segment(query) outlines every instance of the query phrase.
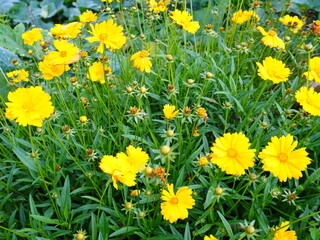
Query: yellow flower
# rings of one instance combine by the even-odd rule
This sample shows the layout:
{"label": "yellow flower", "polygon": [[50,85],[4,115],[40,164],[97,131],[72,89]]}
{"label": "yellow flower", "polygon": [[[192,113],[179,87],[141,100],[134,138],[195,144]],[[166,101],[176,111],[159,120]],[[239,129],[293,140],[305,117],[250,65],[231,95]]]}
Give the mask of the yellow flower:
{"label": "yellow flower", "polygon": [[260,152],[258,157],[263,160],[262,161],[264,171],[268,171],[272,173],[276,177],[278,177],[280,182],[285,182],[289,179],[293,178],[297,179],[302,176],[301,170],[303,172],[311,161],[311,159],[307,157],[308,153],[306,152],[305,148],[300,148],[294,151],[299,142],[293,140],[293,136],[289,134],[287,136],[283,136],[279,138],[275,136],[271,138],[271,142],[269,142],[265,149]]}
{"label": "yellow flower", "polygon": [[249,149],[250,145],[249,140],[243,133],[235,133],[231,134],[226,132],[223,136],[217,139],[211,148],[213,154],[211,160],[212,163],[216,164],[220,167],[222,171],[224,171],[228,174],[232,174],[232,175],[236,174],[241,175],[245,174],[245,170],[254,165],[255,149]]}
{"label": "yellow flower", "polygon": [[50,29],[50,32],[57,38],[61,38],[63,39],[70,38],[75,39],[80,32],[81,34],[81,30],[80,29],[82,28],[83,24],[79,22],[73,22],[65,25],[57,24],[56,23],[54,27]]}
{"label": "yellow flower", "polygon": [[128,163],[130,168],[130,172],[135,173],[137,173],[143,171],[149,159],[149,155],[145,152],[141,150],[143,149],[139,147],[135,148],[134,146],[130,145],[126,148],[127,155],[126,153],[121,152],[116,155],[117,158],[127,162]]}
{"label": "yellow flower", "polygon": [[168,191],[163,189],[161,199],[162,200],[166,201],[161,203],[161,213],[166,221],[168,219],[171,224],[179,219],[183,219],[182,220],[188,217],[188,209],[192,209],[195,204],[195,200],[192,197],[192,190],[187,187],[183,187],[178,190],[176,194],[174,192],[173,188],[173,184],[169,184],[171,185],[168,185]]}
{"label": "yellow flower", "polygon": [[28,76],[29,78],[29,73],[23,69],[19,70],[17,70],[9,72],[5,75],[7,75],[7,77],[12,78],[12,81],[15,82],[25,81],[25,82],[29,81]]}
{"label": "yellow flower", "polygon": [[193,34],[200,28],[200,26],[198,21],[190,21],[192,20],[192,16],[186,11],[180,11],[176,9],[176,10],[170,13],[170,18],[174,20],[176,24],[180,26],[187,31]]}
{"label": "yellow flower", "polygon": [[110,175],[112,179],[114,188],[118,189],[118,185],[117,183],[118,181],[128,186],[129,187],[136,185],[135,178],[136,180],[136,174],[135,174],[130,171],[130,167],[128,162],[127,161],[123,159],[119,159],[110,155],[104,155],[99,165],[102,171]]}
{"label": "yellow flower", "polygon": [[110,67],[108,66],[103,66],[105,65],[101,62],[94,62],[90,68],[89,69],[89,75],[91,80],[94,81],[100,81],[101,84],[105,83],[105,77],[107,71],[109,73],[107,74],[112,74],[112,71]]}
{"label": "yellow flower", "polygon": [[31,45],[35,44],[34,43],[34,42],[39,41],[43,39],[43,37],[41,33],[40,28],[33,28],[33,29],[22,34],[22,39],[24,40],[24,44]]}
{"label": "yellow flower", "polygon": [[55,40],[53,44],[54,46],[58,51],[50,51],[46,57],[46,59],[52,63],[53,64],[70,64],[79,61],[80,57],[79,56],[79,52],[80,52],[79,48],[75,47],[73,43],[69,43],[68,41],[64,40]]}
{"label": "yellow flower", "polygon": [[90,25],[91,29],[91,32],[89,31],[93,36],[94,37],[90,37],[86,38],[90,43],[99,41],[101,43],[96,51],[102,53],[104,50],[104,48],[110,49],[111,51],[115,49],[119,49],[125,44],[126,40],[126,38],[122,32],[123,28],[115,23],[114,23],[112,19],[107,20],[109,21],[103,21],[105,22],[98,23],[93,26],[92,24]]}
{"label": "yellow flower", "polygon": [[270,32],[266,32],[262,27],[258,26],[257,29],[264,37],[261,39],[262,43],[271,48],[276,47],[283,49],[285,49],[285,45],[283,41],[278,37],[276,32],[274,29],[269,31]]}
{"label": "yellow flower", "polygon": [[153,11],[160,12],[167,11],[167,6],[170,2],[170,0],[161,0],[158,2],[155,0],[150,0],[148,1],[147,1],[149,9],[149,11]]}
{"label": "yellow flower", "polygon": [[313,88],[308,89],[307,87],[303,86],[300,90],[296,92],[295,97],[298,103],[300,103],[304,110],[309,113],[315,116],[320,116],[320,93],[315,92]]}
{"label": "yellow flower", "polygon": [[290,225],[289,221],[287,221],[282,223],[281,223],[280,227],[276,227],[276,231],[274,235],[273,240],[297,240],[296,232],[294,231],[287,231]]}
{"label": "yellow flower", "polygon": [[205,118],[207,118],[208,117],[206,109],[205,109],[201,107],[197,109],[197,112],[198,116]]}
{"label": "yellow flower", "polygon": [[241,8],[239,11],[235,12],[232,16],[231,21],[235,23],[240,25],[241,24],[248,21],[252,18],[254,17],[258,22],[260,19],[258,15],[257,15],[255,11],[250,10],[248,11],[243,11]]}
{"label": "yellow flower", "polygon": [[200,157],[198,161],[198,163],[200,166],[204,166],[208,164],[209,162],[207,157]]}
{"label": "yellow flower", "polygon": [[176,117],[177,113],[180,111],[176,110],[178,111],[175,111],[175,106],[167,104],[166,104],[163,109],[163,112],[166,119],[174,119],[172,118]]}
{"label": "yellow flower", "polygon": [[258,70],[258,74],[262,79],[267,80],[271,80],[275,84],[285,81],[287,81],[290,74],[291,74],[290,69],[285,67],[285,65],[282,61],[275,59],[271,57],[266,57],[263,61],[263,66],[261,63],[257,62],[255,63],[257,64],[259,68]]}
{"label": "yellow flower", "polygon": [[205,235],[204,240],[219,240],[212,235],[208,236],[206,236]]}
{"label": "yellow flower", "polygon": [[18,124],[23,126],[30,125],[34,126],[41,127],[43,123],[43,119],[47,118],[54,112],[54,108],[50,101],[51,97],[48,93],[44,92],[40,86],[25,88],[19,88],[13,92],[9,92],[8,97],[6,112],[6,117],[11,120],[15,120]]}
{"label": "yellow flower", "polygon": [[79,17],[79,20],[82,22],[92,22],[97,20],[99,18],[96,15],[96,13],[94,13],[91,11],[85,11],[87,12],[83,12]]}
{"label": "yellow flower", "polygon": [[296,16],[293,17],[289,15],[285,15],[284,17],[278,19],[286,26],[289,26],[291,32],[292,31],[293,33],[297,33],[302,27],[304,25],[302,20],[301,20]]}
{"label": "yellow flower", "polygon": [[141,51],[136,53],[131,56],[130,60],[133,61],[134,61],[134,67],[139,69],[141,72],[146,71],[144,72],[150,73],[152,64],[148,57],[149,53],[149,51],[143,50]]}
{"label": "yellow flower", "polygon": [[[105,2],[111,3],[115,0],[102,0],[100,1]],[[117,2],[120,2],[120,0],[117,0]]]}
{"label": "yellow flower", "polygon": [[311,59],[310,58],[309,66],[309,70],[302,74],[309,80],[313,80],[319,83],[320,83],[320,57],[315,57]]}
{"label": "yellow flower", "polygon": [[50,80],[54,78],[54,77],[58,77],[62,75],[64,72],[69,70],[71,68],[67,65],[63,64],[55,64],[51,62],[45,57],[43,61],[41,62],[39,62],[39,69],[42,73],[45,80]]}

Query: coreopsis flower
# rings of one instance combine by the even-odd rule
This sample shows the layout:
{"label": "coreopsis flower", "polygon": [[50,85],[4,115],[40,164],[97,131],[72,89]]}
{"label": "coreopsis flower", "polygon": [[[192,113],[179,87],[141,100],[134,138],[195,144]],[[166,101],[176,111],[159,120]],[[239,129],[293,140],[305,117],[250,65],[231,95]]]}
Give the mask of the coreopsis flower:
{"label": "coreopsis flower", "polygon": [[26,32],[21,35],[23,36],[21,36],[24,41],[24,44],[31,45],[35,44],[34,43],[34,42],[39,41],[43,39],[43,36],[42,36],[40,28],[33,28],[33,29]]}
{"label": "coreopsis flower", "polygon": [[207,157],[203,156],[199,158],[198,163],[200,166],[204,166],[208,164],[209,162]]}
{"label": "coreopsis flower", "polygon": [[270,80],[275,84],[285,81],[287,81],[290,74],[291,74],[290,69],[285,67],[285,65],[282,61],[275,59],[271,57],[267,57],[263,60],[263,64],[256,62],[259,68],[258,70],[258,74],[262,79],[266,80]]}
{"label": "coreopsis flower", "polygon": [[240,132],[241,133],[235,133],[231,134],[226,132],[221,138],[217,138],[215,142],[211,148],[213,155],[211,155],[211,162],[217,165],[224,171],[228,174],[233,174],[241,175],[245,174],[245,170],[254,165],[255,149],[249,149],[250,145],[249,140],[244,134]]}
{"label": "coreopsis flower", "polygon": [[177,117],[176,116],[179,111],[180,110],[175,111],[175,106],[167,104],[166,104],[163,109],[163,112],[166,119],[170,119],[168,120],[175,118],[173,117]]}
{"label": "coreopsis flower", "polygon": [[285,49],[285,44],[283,40],[278,37],[276,31],[273,29],[267,32],[261,27],[259,26],[258,25],[257,29],[264,37],[261,39],[262,43],[271,48],[276,47],[283,49]]}
{"label": "coreopsis flower", "polygon": [[[116,0],[101,0],[102,2],[106,2],[111,3],[115,1]],[[117,0],[117,2],[120,2],[120,0]]]}
{"label": "coreopsis flower", "polygon": [[35,87],[23,88],[19,88],[13,92],[9,92],[7,106],[5,115],[8,119],[16,121],[19,125],[25,126],[30,125],[40,127],[42,128],[43,120],[49,117],[54,112],[54,108],[50,100],[51,98],[49,94],[43,91],[39,85]]}
{"label": "coreopsis flower", "polygon": [[21,70],[17,70],[9,72],[5,75],[7,75],[7,77],[11,78],[13,82],[17,82],[24,81],[26,82],[29,81],[28,76],[29,78],[29,73],[23,69],[19,69]]}
{"label": "coreopsis flower", "polygon": [[162,191],[161,200],[166,201],[161,203],[161,214],[163,215],[164,219],[169,221],[171,224],[179,219],[184,219],[188,217],[188,209],[192,209],[195,204],[195,200],[192,197],[192,190],[187,187],[186,186],[179,189],[176,194],[174,193],[173,184],[169,184],[171,185],[168,185],[168,190],[169,191],[165,190]]}
{"label": "coreopsis flower", "polygon": [[315,57],[311,59],[310,58],[309,66],[309,70],[307,72],[303,73],[303,77],[304,76],[309,80],[313,80],[319,83],[320,83],[320,57]]}
{"label": "coreopsis flower", "polygon": [[112,71],[110,67],[105,65],[101,62],[94,62],[90,68],[89,69],[89,75],[91,80],[94,81],[100,81],[101,84],[105,83],[105,77],[106,73],[111,74],[112,74]]}
{"label": "coreopsis flower", "polygon": [[174,20],[174,24],[175,23],[180,26],[185,30],[193,34],[200,28],[199,22],[197,21],[190,21],[192,20],[192,16],[186,11],[180,11],[176,9],[176,10],[170,13],[170,18]]}
{"label": "coreopsis flower", "polygon": [[54,47],[58,50],[56,51],[50,51],[46,57],[46,59],[52,63],[53,64],[70,64],[79,61],[80,58],[79,53],[80,52],[79,48],[75,47],[73,43],[70,43],[66,40],[55,40],[53,43]]}
{"label": "coreopsis flower", "polygon": [[144,72],[150,73],[152,64],[149,58],[148,59],[149,53],[149,51],[143,50],[141,51],[136,53],[131,56],[130,60],[133,61],[134,65],[134,67],[139,69],[142,72],[146,71]]}
{"label": "coreopsis flower", "polygon": [[76,38],[79,33],[81,33],[81,31],[80,29],[82,28],[83,24],[79,22],[73,22],[65,25],[57,24],[56,23],[54,27],[50,29],[50,31],[56,38],[60,38],[64,39],[69,38],[73,39]]}
{"label": "coreopsis flower", "polygon": [[320,20],[317,20],[313,22],[312,23],[310,27],[310,28],[313,32],[314,35],[316,35],[320,33]]}
{"label": "coreopsis flower", "polygon": [[297,179],[303,176],[301,172],[305,170],[307,166],[311,161],[311,159],[307,157],[308,153],[306,152],[305,148],[301,148],[294,150],[298,146],[298,141],[294,141],[292,135],[288,134],[287,136],[283,136],[279,138],[276,136],[272,137],[266,148],[261,151],[258,156],[262,161],[264,171],[268,171],[272,173],[276,177],[278,177],[280,182],[285,182],[289,179],[293,178]]}
{"label": "coreopsis flower", "polygon": [[38,64],[39,69],[42,73],[45,80],[50,80],[54,78],[54,77],[58,77],[62,75],[64,72],[69,70],[71,68],[67,65],[63,64],[55,64],[48,60],[46,56],[42,62],[39,62],[39,66]]}
{"label": "coreopsis flower", "polygon": [[219,240],[216,238],[212,235],[208,236],[206,235],[203,240]]}
{"label": "coreopsis flower", "polygon": [[128,162],[130,169],[131,172],[136,173],[141,172],[145,167],[149,159],[149,155],[145,152],[139,147],[135,148],[135,147],[131,145],[126,148],[126,153],[121,152],[116,155],[117,158],[122,160]]}
{"label": "coreopsis flower", "polygon": [[275,233],[273,239],[274,240],[297,240],[296,232],[294,231],[287,231],[290,226],[290,225],[289,221],[284,221],[286,222],[281,223],[280,227],[276,227]]}
{"label": "coreopsis flower", "polygon": [[93,11],[85,11],[87,12],[83,12],[79,17],[80,22],[84,22],[84,23],[88,22],[92,22],[97,20],[98,19],[97,14],[92,12]]}
{"label": "coreopsis flower", "polygon": [[107,20],[109,21],[104,21],[100,23],[98,23],[94,25],[90,25],[91,29],[92,30],[88,32],[93,35],[92,37],[88,37],[86,38],[90,43],[95,42],[100,42],[100,44],[97,50],[97,52],[103,53],[101,52],[103,52],[105,48],[110,50],[112,51],[115,49],[119,49],[124,45],[126,41],[126,37],[124,35],[122,26],[119,26],[115,23],[114,23],[112,19]]}
{"label": "coreopsis flower", "polygon": [[300,19],[296,16],[293,17],[287,14],[283,17],[278,19],[284,24],[282,25],[284,25],[289,27],[290,31],[294,32],[292,33],[297,33],[302,27],[304,25],[302,20]]}
{"label": "coreopsis flower", "polygon": [[151,0],[147,1],[147,2],[149,9],[149,11],[163,12],[168,10],[167,6],[170,2],[170,0],[159,0],[158,2],[155,0]]}
{"label": "coreopsis flower", "polygon": [[260,18],[255,11],[251,10],[247,11],[243,11],[241,8],[239,11],[235,12],[232,16],[231,21],[235,23],[240,25],[241,24],[248,21],[252,18],[256,18],[257,22],[258,20],[259,22]]}
{"label": "coreopsis flower", "polygon": [[118,190],[118,181],[128,186],[129,187],[136,185],[135,178],[136,180],[136,174],[131,172],[130,169],[131,169],[129,163],[124,159],[119,159],[110,155],[104,155],[99,165],[102,171],[110,175],[112,179],[114,188]]}
{"label": "coreopsis flower", "polygon": [[295,97],[298,103],[300,103],[300,104],[305,111],[315,116],[320,116],[320,93],[315,92],[313,87],[309,89],[307,87],[303,86],[301,89],[296,92]]}

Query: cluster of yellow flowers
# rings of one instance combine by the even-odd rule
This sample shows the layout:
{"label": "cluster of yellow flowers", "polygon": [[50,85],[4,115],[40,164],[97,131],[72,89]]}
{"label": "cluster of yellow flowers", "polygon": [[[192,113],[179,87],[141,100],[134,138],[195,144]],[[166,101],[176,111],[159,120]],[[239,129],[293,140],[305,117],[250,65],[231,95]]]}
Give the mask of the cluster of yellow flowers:
{"label": "cluster of yellow flowers", "polygon": [[[294,150],[297,146],[298,142],[293,140],[293,136],[289,134],[287,136],[283,136],[279,138],[276,136],[272,137],[266,148],[261,151],[258,156],[262,161],[263,169],[270,172],[282,182],[292,178],[298,179],[302,176],[301,172],[305,170],[307,166],[312,160],[306,156],[309,154],[306,152],[305,148],[301,148]],[[215,143],[213,143],[211,158],[211,162],[217,165],[228,174],[239,175],[245,174],[245,170],[253,166],[254,164],[255,149],[249,149],[250,145],[249,140],[243,133],[226,133],[221,137],[216,139]]]}

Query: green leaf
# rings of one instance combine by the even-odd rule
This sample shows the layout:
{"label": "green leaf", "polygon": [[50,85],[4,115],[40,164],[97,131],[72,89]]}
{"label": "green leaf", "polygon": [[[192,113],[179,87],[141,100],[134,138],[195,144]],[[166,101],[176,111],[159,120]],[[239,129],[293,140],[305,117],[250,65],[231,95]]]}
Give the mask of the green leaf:
{"label": "green leaf", "polygon": [[128,227],[124,227],[117,230],[111,234],[110,235],[109,237],[113,237],[121,235],[121,234],[125,234],[127,236],[132,234],[129,233],[132,233],[137,230],[140,230],[140,228],[131,226],[126,226]]}
{"label": "green leaf", "polygon": [[218,214],[223,223],[223,224],[226,229],[231,240],[234,240],[232,229],[230,225],[226,219],[224,217],[218,210],[217,212]]}
{"label": "green leaf", "polygon": [[48,224],[61,225],[60,221],[57,219],[52,219],[48,217],[37,215],[31,214],[30,216],[35,219],[37,220]]}
{"label": "green leaf", "polygon": [[15,148],[12,150],[17,156],[22,163],[30,170],[36,172],[38,172],[38,168],[35,163],[33,159],[31,159],[28,155],[28,153],[17,147],[13,147]]}

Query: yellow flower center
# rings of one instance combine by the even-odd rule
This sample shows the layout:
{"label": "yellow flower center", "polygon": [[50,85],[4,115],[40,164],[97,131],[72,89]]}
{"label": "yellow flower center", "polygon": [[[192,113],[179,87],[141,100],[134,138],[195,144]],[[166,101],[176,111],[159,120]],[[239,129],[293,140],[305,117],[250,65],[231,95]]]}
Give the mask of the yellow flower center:
{"label": "yellow flower center", "polygon": [[229,148],[231,149],[228,149],[227,153],[228,157],[232,158],[236,156],[237,155],[237,151],[233,148]]}
{"label": "yellow flower center", "polygon": [[67,52],[65,51],[61,51],[60,53],[60,57],[66,57],[67,56]]}
{"label": "yellow flower center", "polygon": [[99,37],[101,41],[103,41],[107,40],[108,36],[108,35],[109,34],[104,33],[100,34],[100,37]]}
{"label": "yellow flower center", "polygon": [[269,36],[273,36],[272,37],[276,36],[276,32],[273,30],[271,30],[268,32]]}
{"label": "yellow flower center", "polygon": [[177,197],[172,197],[170,201],[170,203],[175,205],[178,204],[179,200]]}
{"label": "yellow flower center", "polygon": [[286,162],[288,158],[288,155],[285,153],[280,153],[280,156],[279,154],[278,158],[280,161],[281,162]]}

